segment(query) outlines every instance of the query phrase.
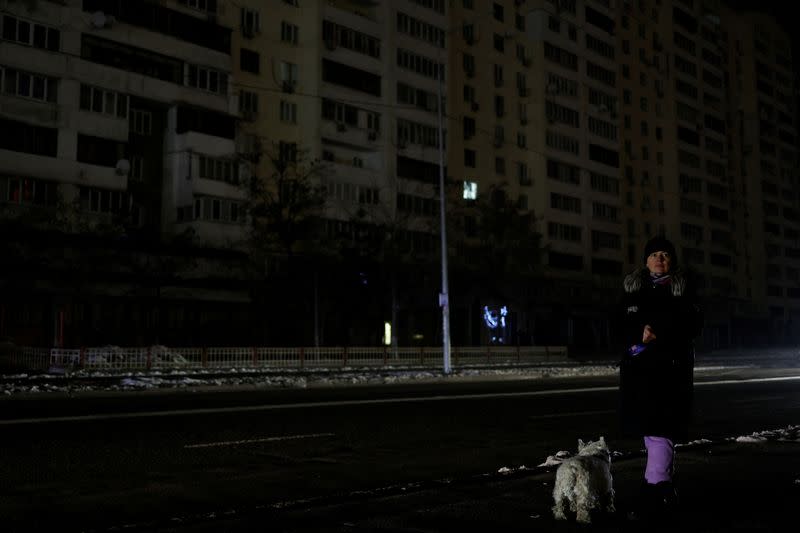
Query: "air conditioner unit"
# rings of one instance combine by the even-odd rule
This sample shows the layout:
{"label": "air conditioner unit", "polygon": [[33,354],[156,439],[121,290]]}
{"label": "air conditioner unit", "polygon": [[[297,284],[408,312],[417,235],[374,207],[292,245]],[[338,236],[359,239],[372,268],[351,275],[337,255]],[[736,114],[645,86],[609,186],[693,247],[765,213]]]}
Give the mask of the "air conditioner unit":
{"label": "air conditioner unit", "polygon": [[294,92],[296,83],[295,80],[284,80],[282,83],[282,88],[283,92],[288,93],[290,94]]}

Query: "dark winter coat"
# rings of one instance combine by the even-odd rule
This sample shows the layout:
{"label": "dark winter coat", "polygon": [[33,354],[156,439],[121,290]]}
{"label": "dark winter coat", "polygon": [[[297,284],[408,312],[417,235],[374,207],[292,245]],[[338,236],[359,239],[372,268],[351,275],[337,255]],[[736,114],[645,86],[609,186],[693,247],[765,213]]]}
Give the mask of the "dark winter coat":
{"label": "dark winter coat", "polygon": [[[624,295],[622,304],[624,353],[620,367],[621,422],[625,433],[632,436],[658,436],[679,440],[686,437],[691,414],[693,382],[694,350],[693,340],[700,332],[702,316],[694,291],[684,273],[677,269],[671,273],[671,283],[656,286],[652,281],[648,270],[644,268],[628,275],[624,281]],[[642,342],[644,326],[649,324],[656,338],[647,344],[644,351],[636,355],[627,354],[627,348]]]}

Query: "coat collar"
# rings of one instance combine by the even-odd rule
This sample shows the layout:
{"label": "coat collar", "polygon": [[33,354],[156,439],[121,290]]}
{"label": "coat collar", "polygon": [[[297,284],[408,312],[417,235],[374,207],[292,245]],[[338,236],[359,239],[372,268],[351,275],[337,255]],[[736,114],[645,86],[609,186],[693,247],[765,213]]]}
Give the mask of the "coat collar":
{"label": "coat collar", "polygon": [[[626,293],[632,293],[641,290],[644,284],[644,280],[649,278],[649,272],[645,267],[632,272],[625,277],[623,285]],[[680,296],[684,294],[686,287],[686,279],[683,272],[679,269],[669,272],[672,280],[670,284],[671,290],[673,296]]]}

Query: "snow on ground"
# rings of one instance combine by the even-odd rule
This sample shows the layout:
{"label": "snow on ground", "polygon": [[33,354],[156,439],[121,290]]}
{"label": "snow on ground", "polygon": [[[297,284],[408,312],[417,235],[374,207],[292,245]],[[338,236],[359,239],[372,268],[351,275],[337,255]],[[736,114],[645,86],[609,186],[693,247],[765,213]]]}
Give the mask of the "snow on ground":
{"label": "snow on ground", "polygon": [[321,386],[338,386],[366,384],[375,385],[416,381],[472,379],[489,376],[496,378],[533,379],[573,376],[603,376],[615,374],[618,370],[614,364],[589,364],[583,365],[520,367],[472,368],[455,369],[446,376],[441,370],[385,367],[367,369],[350,367],[308,370],[290,369],[273,369],[258,371],[251,368],[180,371],[118,372],[75,372],[70,375],[30,374],[5,375],[0,382],[0,393],[7,395],[29,393],[97,391],[129,391],[170,388],[241,386],[280,388],[303,388]]}
{"label": "snow on ground", "polygon": [[[271,388],[302,388],[324,386],[373,385],[400,383],[414,381],[451,380],[467,380],[488,377],[495,379],[539,379],[574,376],[609,376],[618,373],[616,361],[603,360],[519,367],[512,365],[455,368],[451,374],[445,376],[439,368],[416,368],[407,366],[362,368],[348,367],[309,369],[287,368],[264,368],[170,369],[145,371],[77,371],[68,373],[0,375],[0,394],[7,395],[30,393],[100,391],[140,391],[152,389],[204,387],[222,387],[245,386]],[[698,355],[696,371],[725,368],[768,366],[775,363],[784,366],[800,366],[800,352],[796,349],[775,349],[751,350],[726,350]]]}

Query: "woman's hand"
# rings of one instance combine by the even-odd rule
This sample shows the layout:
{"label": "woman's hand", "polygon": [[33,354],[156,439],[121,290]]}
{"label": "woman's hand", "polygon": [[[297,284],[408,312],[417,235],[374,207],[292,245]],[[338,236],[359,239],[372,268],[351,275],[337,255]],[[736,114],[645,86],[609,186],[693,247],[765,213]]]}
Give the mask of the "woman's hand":
{"label": "woman's hand", "polygon": [[656,339],[656,336],[649,325],[645,325],[642,338],[642,342],[646,344],[650,342],[651,341]]}

